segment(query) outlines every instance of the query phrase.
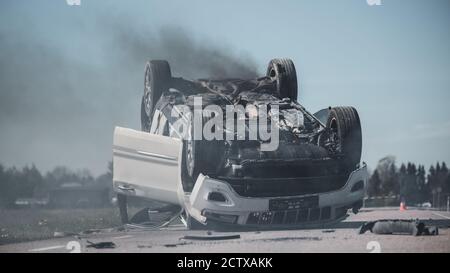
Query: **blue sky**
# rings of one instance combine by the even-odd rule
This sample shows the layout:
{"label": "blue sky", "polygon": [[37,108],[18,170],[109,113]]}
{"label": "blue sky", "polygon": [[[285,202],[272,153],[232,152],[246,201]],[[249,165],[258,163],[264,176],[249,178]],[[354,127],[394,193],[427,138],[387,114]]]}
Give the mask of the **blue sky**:
{"label": "blue sky", "polygon": [[[447,104],[450,100],[450,0],[382,0],[382,6],[369,6],[365,0],[245,1],[194,1],[121,1],[81,0],[81,6],[68,6],[64,0],[19,1],[6,0],[0,3],[0,44],[7,49],[0,53],[0,73],[4,75],[0,87],[0,98],[3,102],[0,119],[0,162],[8,166],[34,163],[45,171],[61,163],[76,168],[90,168],[96,175],[106,169],[106,162],[111,156],[112,126],[117,125],[139,128],[139,97],[142,92],[143,67],[147,58],[159,59],[158,49],[132,62],[125,62],[122,47],[128,40],[118,41],[114,34],[116,29],[126,25],[126,30],[140,32],[144,42],[148,32],[150,45],[157,39],[159,31],[167,26],[181,29],[198,45],[227,52],[236,58],[252,59],[260,73],[264,72],[267,62],[273,57],[288,57],[294,59],[300,81],[299,101],[313,112],[327,106],[350,105],[357,108],[361,116],[363,129],[363,159],[373,167],[382,156],[395,155],[398,162],[410,161],[428,165],[440,161],[450,162],[450,111]],[[31,72],[35,76],[28,84],[23,82]]]}

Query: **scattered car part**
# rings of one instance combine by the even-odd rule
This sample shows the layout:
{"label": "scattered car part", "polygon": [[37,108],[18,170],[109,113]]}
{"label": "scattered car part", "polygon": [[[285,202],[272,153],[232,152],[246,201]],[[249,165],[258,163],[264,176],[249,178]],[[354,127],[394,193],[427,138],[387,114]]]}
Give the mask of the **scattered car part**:
{"label": "scattered car part", "polygon": [[89,247],[99,249],[109,249],[116,248],[116,246],[114,242],[102,242],[94,243],[90,241],[87,241],[88,245],[86,246]]}
{"label": "scattered car part", "polygon": [[333,229],[330,229],[326,230],[322,230],[322,233],[333,233],[336,231]]}
{"label": "scattered car part", "polygon": [[158,230],[160,229],[168,226],[181,217],[180,215],[182,214],[184,210],[182,208],[179,212],[175,213],[167,220],[160,223],[147,222],[136,224],[129,223],[124,226],[129,229],[150,230]]}
{"label": "scattered car part", "polygon": [[199,235],[187,235],[181,238],[181,239],[190,240],[224,240],[239,239],[242,237],[238,234],[233,234],[235,235],[203,235],[205,236]]}
{"label": "scattered car part", "polygon": [[439,234],[437,226],[427,226],[422,222],[418,220],[378,220],[364,223],[359,230],[359,234],[363,234],[368,231],[377,234],[401,234],[417,236],[426,235],[437,235]]}
{"label": "scattered car part", "polygon": [[59,237],[59,238],[71,236],[76,236],[80,235],[77,233],[67,232],[63,232],[55,231],[53,235],[53,237]]}
{"label": "scattered car part", "polygon": [[[151,224],[157,226],[163,223],[171,218],[180,211],[180,207],[176,205],[169,204],[162,207],[151,208],[147,207],[137,212],[133,215],[129,221],[132,224]],[[166,220],[161,221],[161,215]]]}

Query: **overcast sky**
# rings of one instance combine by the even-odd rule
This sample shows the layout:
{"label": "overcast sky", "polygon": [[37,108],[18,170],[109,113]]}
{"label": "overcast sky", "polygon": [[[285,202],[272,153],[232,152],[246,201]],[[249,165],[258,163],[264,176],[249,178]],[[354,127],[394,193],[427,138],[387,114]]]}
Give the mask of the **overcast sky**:
{"label": "overcast sky", "polygon": [[33,163],[40,169],[48,170],[58,165],[67,165],[75,169],[87,168],[98,174],[106,170],[106,163],[111,157],[112,132],[115,125],[139,129],[140,97],[143,91],[143,69],[147,59],[168,58],[176,75],[191,78],[214,75],[223,66],[224,74],[264,72],[267,62],[273,57],[288,57],[294,59],[300,81],[299,101],[313,112],[328,106],[354,105],[360,113],[363,129],[363,159],[373,167],[380,158],[387,155],[395,155],[398,162],[410,161],[428,165],[440,161],[450,162],[450,27],[450,0],[382,0],[382,6],[369,6],[365,0],[219,1],[206,0],[126,1],[81,0],[81,6],[68,6],[65,0],[45,0],[35,1],[3,0],[0,4],[0,162],[7,166],[22,166]]}

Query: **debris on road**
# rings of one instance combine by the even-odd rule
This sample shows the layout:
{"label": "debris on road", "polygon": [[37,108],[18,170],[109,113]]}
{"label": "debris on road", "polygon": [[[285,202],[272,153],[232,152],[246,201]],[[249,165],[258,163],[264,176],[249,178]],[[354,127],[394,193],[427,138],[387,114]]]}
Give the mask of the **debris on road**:
{"label": "debris on road", "polygon": [[71,236],[75,236],[79,235],[77,233],[73,233],[63,232],[55,231],[53,235],[53,237],[58,238],[66,237]]}
{"label": "debris on road", "polygon": [[132,224],[151,224],[155,226],[161,225],[163,223],[169,220],[181,210],[180,206],[176,205],[169,204],[161,207],[155,208],[151,208],[147,207],[137,212],[129,221]]}
{"label": "debris on road", "polygon": [[329,229],[327,230],[323,230],[322,233],[333,233],[336,231],[333,229]]}
{"label": "debris on road", "polygon": [[264,238],[253,240],[256,241],[266,241],[264,242],[272,241],[276,242],[289,241],[305,240],[306,241],[320,241],[323,239],[321,238],[316,236],[312,237],[306,236],[301,236],[299,237],[287,237],[269,238]]}
{"label": "debris on road", "polygon": [[163,244],[165,245],[163,246],[168,248],[181,246],[193,244],[191,242],[187,243],[189,242],[180,242],[182,243],[167,244]]}
{"label": "debris on road", "polygon": [[437,226],[427,226],[422,222],[418,220],[378,220],[364,223],[359,230],[359,234],[363,234],[369,230],[375,234],[400,234],[417,236],[426,235],[439,235]]}
{"label": "debris on road", "polygon": [[213,235],[209,233],[206,235],[187,235],[179,239],[192,240],[224,240],[239,239],[242,237],[238,234],[228,235]]}
{"label": "debris on road", "polygon": [[[168,226],[174,222],[179,219],[180,216],[183,211],[179,206],[173,205],[168,205],[163,207],[155,209],[145,208],[136,213],[130,220],[130,223],[123,225],[126,230],[134,229],[145,230],[158,230]],[[150,215],[154,216],[159,215],[160,217],[162,213],[164,217],[155,221]]]}
{"label": "debris on road", "polygon": [[78,233],[70,232],[55,231],[53,234],[53,237],[58,238],[60,238],[72,236],[78,237],[82,236],[95,234],[102,233],[109,233],[117,231],[122,231],[124,230],[123,227],[116,227],[118,228],[114,228],[94,229],[89,229]]}
{"label": "debris on road", "polygon": [[151,248],[153,247],[150,245],[139,245],[138,243],[137,247],[138,249]]}
{"label": "debris on road", "polygon": [[163,246],[168,247],[175,247],[178,245],[176,244],[166,244]]}
{"label": "debris on road", "polygon": [[88,244],[87,247],[90,247],[98,249],[109,249],[116,248],[116,247],[115,243],[111,242],[104,242],[94,243],[90,241],[87,241]]}

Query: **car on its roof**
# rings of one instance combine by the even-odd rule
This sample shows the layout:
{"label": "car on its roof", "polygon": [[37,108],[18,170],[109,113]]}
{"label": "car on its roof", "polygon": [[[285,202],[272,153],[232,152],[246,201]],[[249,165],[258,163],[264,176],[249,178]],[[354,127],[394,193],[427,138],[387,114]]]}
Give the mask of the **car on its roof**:
{"label": "car on its roof", "polygon": [[141,99],[141,131],[116,126],[114,134],[113,159],[114,166],[113,185],[117,195],[123,222],[127,222],[126,200],[128,196],[135,196],[180,206],[184,210],[183,218],[190,229],[208,225],[282,228],[287,227],[300,227],[337,222],[345,218],[350,208],[356,214],[362,206],[368,175],[365,163],[361,163],[362,137],[359,115],[355,107],[327,107],[313,114],[308,111],[299,101],[296,69],[291,59],[274,59],[269,62],[266,75],[255,79],[206,79],[190,80],[172,76],[169,62],[162,60],[148,61],[145,70],[144,94]]}

